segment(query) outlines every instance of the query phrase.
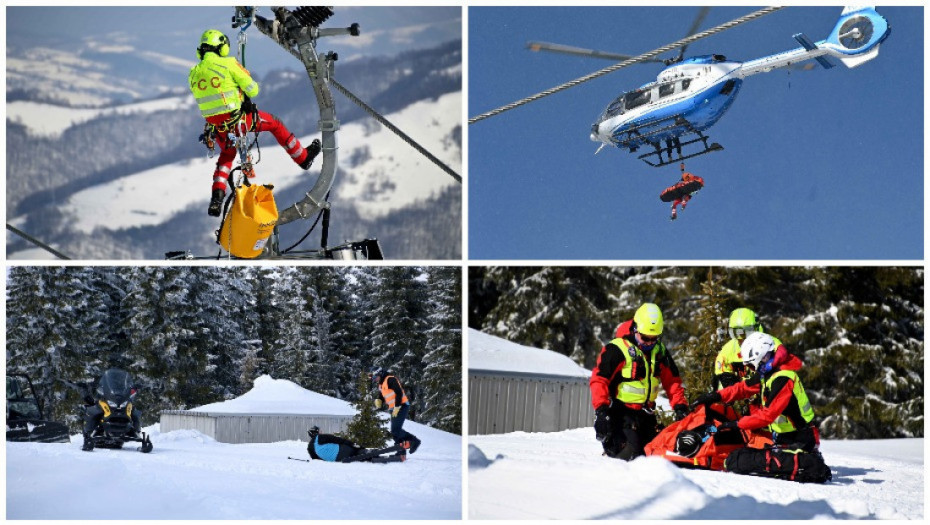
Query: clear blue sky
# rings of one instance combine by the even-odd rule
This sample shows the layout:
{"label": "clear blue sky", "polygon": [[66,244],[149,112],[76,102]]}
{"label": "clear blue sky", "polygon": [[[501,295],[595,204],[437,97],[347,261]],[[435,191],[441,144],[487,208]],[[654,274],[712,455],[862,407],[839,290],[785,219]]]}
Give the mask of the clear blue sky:
{"label": "clear blue sky", "polygon": [[[840,65],[830,70],[780,71],[748,77],[730,110],[707,134],[726,149],[687,161],[688,170],[705,178],[705,186],[675,222],[669,221],[669,204],[659,201],[659,192],[679,179],[678,167],[651,168],[626,151],[606,148],[595,157],[596,144],[588,139],[591,124],[609,102],[620,93],[654,80],[662,65],[636,65],[469,126],[469,258],[474,260],[499,259],[923,259],[924,130],[923,8],[878,7],[893,28],[876,59],[852,70]],[[605,8],[473,7],[469,9],[469,116],[471,117],[611,65],[609,61],[527,51],[526,41],[539,40],[637,55],[682,38],[699,8]],[[718,53],[743,61],[799,47],[791,35],[802,31],[817,42],[830,34],[842,7],[791,7],[691,45],[686,55]],[[700,28],[704,30],[750,12],[752,8],[714,7]]]}

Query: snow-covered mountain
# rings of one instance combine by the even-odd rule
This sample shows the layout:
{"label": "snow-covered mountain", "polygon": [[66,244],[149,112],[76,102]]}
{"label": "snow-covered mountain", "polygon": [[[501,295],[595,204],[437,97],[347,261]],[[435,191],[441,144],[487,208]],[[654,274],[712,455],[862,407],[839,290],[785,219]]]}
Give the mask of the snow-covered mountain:
{"label": "snow-covered mountain", "polygon": [[[203,125],[188,93],[105,107],[77,108],[43,101],[43,97],[11,101],[8,108],[7,220],[75,258],[128,258],[161,259],[168,250],[190,250],[196,255],[213,255],[217,249],[211,234],[218,226],[205,212],[215,159],[208,160],[196,137]],[[362,111],[338,94],[336,110],[343,125],[339,133],[339,172],[330,201],[334,204],[330,240],[379,238],[387,258],[457,258],[460,253],[461,186],[382,126],[367,118]],[[356,60],[341,66],[338,76],[345,85],[457,172],[461,172],[461,43],[454,42],[428,50],[408,52],[398,56]],[[279,70],[269,73],[257,101],[262,109],[276,114],[307,145],[316,135],[318,112],[306,74]],[[283,153],[271,137],[262,138],[262,162],[256,168],[262,183],[275,183],[279,209],[291,205],[313,186],[315,171],[304,173]],[[9,236],[7,250],[9,258],[37,258],[33,246]],[[282,246],[290,246],[310,225],[301,223],[282,228]]]}
{"label": "snow-covered mountain", "polygon": [[150,50],[140,50],[127,43],[121,43],[116,36],[116,41],[107,43],[89,38],[76,48],[66,50],[43,47],[9,50],[6,63],[8,100],[27,100],[48,102],[71,107],[97,108],[151,98],[166,93],[178,91],[178,84],[171,79],[184,78],[194,63],[193,59],[187,60]]}
{"label": "snow-covered mountain", "polygon": [[469,519],[603,519],[626,520],[668,519],[714,520],[887,519],[924,519],[924,439],[842,441],[825,440],[820,446],[825,460],[833,472],[833,481],[823,485],[809,484],[711,471],[681,469],[658,457],[641,457],[629,463],[604,457],[592,429],[588,428],[552,433],[516,433],[469,437]]}
{"label": "snow-covered mountain", "polygon": [[[7,443],[6,519],[111,519],[116,516],[123,520],[158,519],[239,519],[366,519],[370,520],[461,519],[462,479],[461,437],[408,421],[404,427],[422,440],[421,448],[402,463],[381,464],[361,463],[350,464],[294,461],[287,458],[309,459],[305,442],[297,440],[266,444],[222,444],[192,429],[161,433],[157,424],[145,428],[155,446],[151,454],[141,454],[128,446],[123,450],[81,451],[82,436],[76,434],[68,444]],[[274,407],[284,412],[298,406],[308,414],[342,413],[344,402],[296,387],[293,383],[259,378],[251,392],[210,410],[234,409],[260,411]],[[385,489],[385,479],[404,480],[397,490]]]}

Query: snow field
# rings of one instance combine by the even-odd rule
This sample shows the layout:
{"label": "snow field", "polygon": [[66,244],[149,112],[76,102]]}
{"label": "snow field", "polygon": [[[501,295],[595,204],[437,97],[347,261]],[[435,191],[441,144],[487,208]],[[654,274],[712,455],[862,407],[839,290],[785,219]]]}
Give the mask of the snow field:
{"label": "snow field", "polygon": [[[366,123],[351,123],[342,127],[338,135],[340,159],[333,196],[343,203],[351,202],[365,218],[379,217],[437,193],[456,181],[381,125],[375,132],[366,131]],[[117,229],[158,225],[191,206],[206,205],[218,151],[213,158],[200,157],[167,164],[86,189],[72,195],[63,207],[74,219],[71,225],[79,231],[90,235],[96,228]],[[461,170],[461,153],[458,147],[445,147],[443,140],[459,122],[462,94],[458,92],[445,95],[434,101],[416,103],[386,117],[457,172]],[[319,163],[306,173],[287,156],[268,134],[263,134],[261,162],[256,165],[256,183],[273,185],[280,190],[299,184],[308,190],[313,187],[319,173]],[[91,116],[82,113],[102,110],[75,110],[69,108],[53,119],[55,129]],[[47,105],[25,104],[16,113],[22,120],[31,122],[37,111],[45,111]],[[372,156],[359,166],[349,166],[354,151],[369,147]],[[320,133],[299,137],[302,145],[308,146]],[[131,111],[154,110],[149,106],[133,104]],[[289,207],[293,202],[278,202],[279,211]],[[170,104],[176,99],[164,99],[160,104]],[[13,258],[21,258],[19,254],[11,254]],[[115,112],[131,110],[116,108]]]}
{"label": "snow field", "polygon": [[[924,486],[923,439],[825,441],[820,447],[835,479],[826,485],[806,484],[719,472],[681,469],[660,458],[644,457],[628,463],[604,457],[591,429],[586,428],[554,433],[516,433],[469,437],[469,519],[745,519],[923,519]],[[485,468],[476,447],[490,463]]]}
{"label": "snow field", "polygon": [[[243,444],[220,443],[194,429],[161,433],[158,424],[144,428],[154,444],[153,453],[141,454],[136,444],[126,444],[123,450],[96,449],[91,452],[81,451],[82,435],[73,435],[70,444],[7,443],[7,519],[264,519],[460,519],[462,511],[462,437],[407,420],[403,427],[423,441],[421,447],[404,462],[386,464],[289,461],[288,457],[309,459],[306,442],[295,440],[275,443]],[[257,413],[355,414],[349,403],[302,388],[290,381],[261,376],[254,380],[254,388],[238,398],[193,409],[200,412]]]}
{"label": "snow field", "polygon": [[71,444],[7,443],[7,519],[177,519],[457,519],[461,518],[461,437],[409,422],[404,426],[423,440],[423,446],[403,464],[346,464],[293,461],[288,456],[309,460],[305,442],[291,441],[268,444],[224,444],[191,430],[160,433],[157,425],[148,428],[155,448],[151,454],[141,454],[129,443],[124,450],[81,451],[82,436],[73,435]]}

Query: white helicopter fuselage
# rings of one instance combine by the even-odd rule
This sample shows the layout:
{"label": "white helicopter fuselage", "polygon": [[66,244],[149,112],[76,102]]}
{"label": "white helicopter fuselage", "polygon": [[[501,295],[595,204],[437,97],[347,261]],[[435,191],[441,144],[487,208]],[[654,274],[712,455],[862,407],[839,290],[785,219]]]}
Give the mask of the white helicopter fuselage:
{"label": "white helicopter fuselage", "polygon": [[[745,62],[729,61],[721,55],[708,55],[689,58],[661,71],[654,82],[622,94],[612,102],[593,125],[590,138],[603,146],[610,145],[635,152],[641,145],[651,145],[658,153],[664,142],[670,156],[673,145],[680,151],[681,145],[704,141],[705,152],[723,148],[716,144],[708,146],[702,132],[715,124],[731,105],[746,77],[811,60],[828,69],[834,66],[825,56],[833,57],[851,69],[876,57],[880,46],[890,32],[887,21],[870,6],[845,7],[829,38],[815,43],[802,33],[793,36],[803,47]],[[701,138],[682,143],[680,137],[695,133]]]}

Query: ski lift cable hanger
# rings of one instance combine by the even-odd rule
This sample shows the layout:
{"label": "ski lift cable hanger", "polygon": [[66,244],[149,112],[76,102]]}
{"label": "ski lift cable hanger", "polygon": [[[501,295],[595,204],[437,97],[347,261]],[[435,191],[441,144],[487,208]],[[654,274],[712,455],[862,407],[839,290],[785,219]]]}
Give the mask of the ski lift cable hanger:
{"label": "ski lift cable hanger", "polygon": [[[377,121],[386,127],[404,141],[460,183],[463,179],[460,175],[396,126],[378,112],[355,95],[347,88],[330,76],[327,80],[338,91]],[[281,41],[273,34],[277,32],[277,28],[267,29],[258,25],[259,30],[276,41],[293,56],[299,60],[303,61],[300,51],[293,48]]]}
{"label": "ski lift cable hanger", "polygon": [[492,110],[470,118],[468,123],[473,124],[480,121],[530,103],[550,95],[557,93],[613,72],[625,67],[650,60],[654,57],[680,47],[686,46],[694,42],[722,32],[785,8],[781,6],[764,8],[702,32],[691,35],[675,42],[607,67],[595,72]]}

